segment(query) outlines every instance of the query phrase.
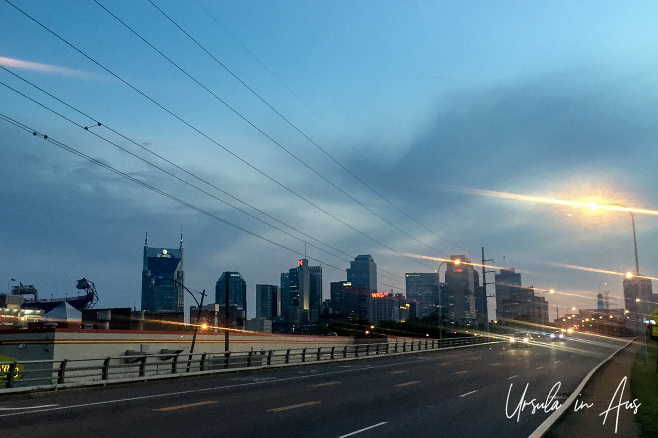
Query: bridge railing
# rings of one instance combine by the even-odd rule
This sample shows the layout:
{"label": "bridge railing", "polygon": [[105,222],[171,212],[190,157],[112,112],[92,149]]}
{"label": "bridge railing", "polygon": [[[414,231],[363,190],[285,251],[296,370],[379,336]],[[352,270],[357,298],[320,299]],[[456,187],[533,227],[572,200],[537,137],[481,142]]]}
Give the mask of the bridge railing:
{"label": "bridge railing", "polygon": [[52,389],[62,386],[90,385],[181,376],[191,373],[200,374],[239,370],[243,369],[291,366],[309,363],[326,362],[434,350],[442,348],[476,344],[494,341],[495,337],[472,336],[468,337],[442,339],[405,339],[394,342],[369,343],[333,346],[308,347],[296,349],[268,350],[255,350],[239,352],[196,353],[190,354],[179,350],[162,350],[157,354],[135,351],[127,351],[125,355],[94,359],[36,360],[30,361],[0,362],[0,394],[10,388],[25,388]]}

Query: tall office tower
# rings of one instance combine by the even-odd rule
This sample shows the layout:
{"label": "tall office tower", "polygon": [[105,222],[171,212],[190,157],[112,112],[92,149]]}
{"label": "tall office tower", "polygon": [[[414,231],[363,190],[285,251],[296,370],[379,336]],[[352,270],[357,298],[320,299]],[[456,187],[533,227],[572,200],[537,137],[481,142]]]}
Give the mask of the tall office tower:
{"label": "tall office tower", "polygon": [[475,296],[476,288],[478,285],[478,275],[471,264],[469,259],[463,255],[451,255],[451,260],[461,260],[461,264],[448,263],[445,276],[446,290],[448,294],[448,306],[447,311],[448,320],[457,324],[465,326],[475,321],[476,317]]}
{"label": "tall office tower", "polygon": [[279,286],[273,285],[256,284],[256,318],[265,318],[271,320],[273,320],[280,315],[281,299],[281,290]]}
{"label": "tall office tower", "polygon": [[348,318],[357,319],[367,319],[367,297],[372,293],[364,288],[360,288],[353,286],[351,282],[340,281],[330,283],[330,302],[333,313],[342,315]]}
{"label": "tall office tower", "polygon": [[649,319],[648,315],[656,306],[654,295],[652,292],[652,284],[650,279],[646,278],[639,278],[635,276],[623,279],[623,287],[625,308],[628,312],[629,328],[634,334],[640,334],[644,328],[643,321]]}
{"label": "tall office tower", "polygon": [[[476,285],[475,300],[476,313],[479,326],[480,329],[485,329],[488,321],[488,313],[486,292],[484,286],[480,285]],[[476,284],[480,281],[476,280]]]}
{"label": "tall office tower", "polygon": [[539,324],[548,324],[548,303],[542,296],[535,296],[534,287],[525,287],[521,285],[521,274],[515,272],[514,268],[508,268],[502,269],[495,276],[496,304],[496,318],[500,320],[517,320],[531,322]]}
{"label": "tall office tower", "polygon": [[420,309],[420,316],[422,317],[430,315],[438,309],[439,301],[439,273],[405,273],[406,295],[407,299],[416,301]]}
{"label": "tall office tower", "polygon": [[322,306],[322,270],[321,266],[308,266],[308,259],[300,259],[297,266],[298,267],[290,269],[288,273],[281,273],[282,314],[285,318],[286,322],[299,325],[319,320],[320,311]]}
{"label": "tall office tower", "polygon": [[184,313],[184,291],[183,287],[184,281],[183,258],[183,240],[181,235],[180,245],[178,249],[160,248],[149,248],[148,243],[148,234],[146,234],[143,257],[142,286],[141,310],[151,313]]}
{"label": "tall office tower", "polygon": [[399,322],[401,318],[400,317],[401,304],[406,304],[402,294],[395,295],[387,293],[377,292],[371,292],[369,297],[367,299],[367,317],[371,324],[377,324],[382,321],[392,321]]}
{"label": "tall office tower", "polygon": [[323,301],[322,292],[323,294],[322,281],[322,266],[309,266],[309,310],[310,322],[318,322],[322,313]]}
{"label": "tall office tower", "polygon": [[353,287],[358,288],[366,289],[370,292],[377,292],[377,271],[376,264],[371,256],[372,255],[358,255],[354,260],[350,262],[350,268],[347,269],[347,281],[352,283]]}
{"label": "tall office tower", "polygon": [[247,309],[246,292],[246,282],[241,276],[239,272],[231,272],[227,271],[222,273],[216,284],[216,289],[215,302],[221,306],[226,306],[227,292],[228,290],[228,307],[235,306],[241,309],[246,313]]}
{"label": "tall office tower", "polygon": [[289,271],[285,273],[281,273],[280,282],[281,299],[280,306],[280,314],[282,322],[287,323],[291,323],[290,312],[290,306],[291,302],[290,295],[290,276]]}
{"label": "tall office tower", "polygon": [[516,273],[514,268],[507,268],[501,269],[499,273],[495,274],[496,315],[496,319],[504,320],[505,319],[514,319],[515,314],[510,308],[512,303],[517,302],[524,294],[527,295],[527,288],[522,287],[521,273]]}

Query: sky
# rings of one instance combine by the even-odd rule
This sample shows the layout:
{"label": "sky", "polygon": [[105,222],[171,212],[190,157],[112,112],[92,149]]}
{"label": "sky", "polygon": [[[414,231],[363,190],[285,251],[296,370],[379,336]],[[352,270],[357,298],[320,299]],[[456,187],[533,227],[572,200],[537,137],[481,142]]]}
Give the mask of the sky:
{"label": "sky", "polygon": [[607,2],[445,1],[116,1],[98,0],[53,2],[2,0],[0,4],[0,227],[0,282],[34,284],[44,298],[76,294],[75,281],[84,277],[96,283],[101,307],[140,307],[143,245],[146,231],[152,247],[178,247],[181,232],[184,238],[186,287],[210,292],[223,271],[240,271],[248,286],[248,317],[255,316],[255,284],[274,284],[304,256],[323,269],[323,295],[329,299],[329,282],[345,280],[350,259],[370,253],[378,266],[379,291],[405,292],[404,273],[433,271],[453,254],[481,263],[483,247],[489,270],[513,268],[550,303],[550,317],[573,308],[595,308],[598,291],[609,293],[612,307],[623,307],[622,274],[635,270],[631,216],[625,211],[586,207],[591,202],[633,208],[640,274],[657,278],[658,174],[658,118],[658,4],[652,1]]}

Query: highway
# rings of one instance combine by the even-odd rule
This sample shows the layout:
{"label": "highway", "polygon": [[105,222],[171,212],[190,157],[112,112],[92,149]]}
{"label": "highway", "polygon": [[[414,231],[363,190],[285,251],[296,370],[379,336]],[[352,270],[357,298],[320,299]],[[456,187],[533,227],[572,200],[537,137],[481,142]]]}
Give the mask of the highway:
{"label": "highway", "polygon": [[[390,357],[303,366],[272,370],[245,372],[126,385],[51,392],[33,395],[0,396],[0,437],[65,437],[78,436],[101,437],[349,437],[470,437],[489,436],[528,437],[559,403],[563,402],[592,369],[626,343],[596,336],[559,343],[537,343],[526,349],[510,349],[505,342]],[[550,400],[547,409],[539,406],[548,396]]]}

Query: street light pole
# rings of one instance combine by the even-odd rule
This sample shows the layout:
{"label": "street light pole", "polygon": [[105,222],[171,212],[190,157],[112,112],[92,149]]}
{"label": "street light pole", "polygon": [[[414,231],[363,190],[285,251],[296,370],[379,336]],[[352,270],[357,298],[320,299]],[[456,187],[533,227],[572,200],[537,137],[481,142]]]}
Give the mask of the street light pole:
{"label": "street light pole", "polygon": [[632,223],[633,236],[634,244],[634,250],[636,269],[636,275],[640,275],[639,269],[638,254],[637,247],[636,234],[634,217],[633,213],[629,210],[627,208],[627,210],[631,217]]}
{"label": "street light pole", "polygon": [[198,330],[200,324],[200,320],[203,303],[206,294],[204,288],[201,296],[201,301],[199,302],[192,292],[184,285],[180,282],[174,279],[165,277],[157,277],[158,279],[171,281],[175,284],[180,286],[190,294],[196,303],[198,307],[197,316],[195,325],[187,363],[186,372],[190,371],[191,362]]}
{"label": "street light pole", "polygon": [[440,336],[439,349],[442,345],[443,333],[443,323],[442,300],[442,296],[443,292],[441,287],[440,272],[441,267],[448,262],[444,261],[439,264],[437,271],[438,283],[439,291],[439,312],[440,332]]}
{"label": "street light pole", "polygon": [[[632,212],[629,208],[624,205],[617,203],[611,203],[606,205],[620,207],[625,211],[629,213],[631,217],[633,235],[634,247],[634,251],[636,271],[636,275],[638,276],[640,275],[639,268],[638,256],[636,234],[634,216]],[[600,207],[596,202],[591,202],[589,205],[590,209],[594,210]]]}

